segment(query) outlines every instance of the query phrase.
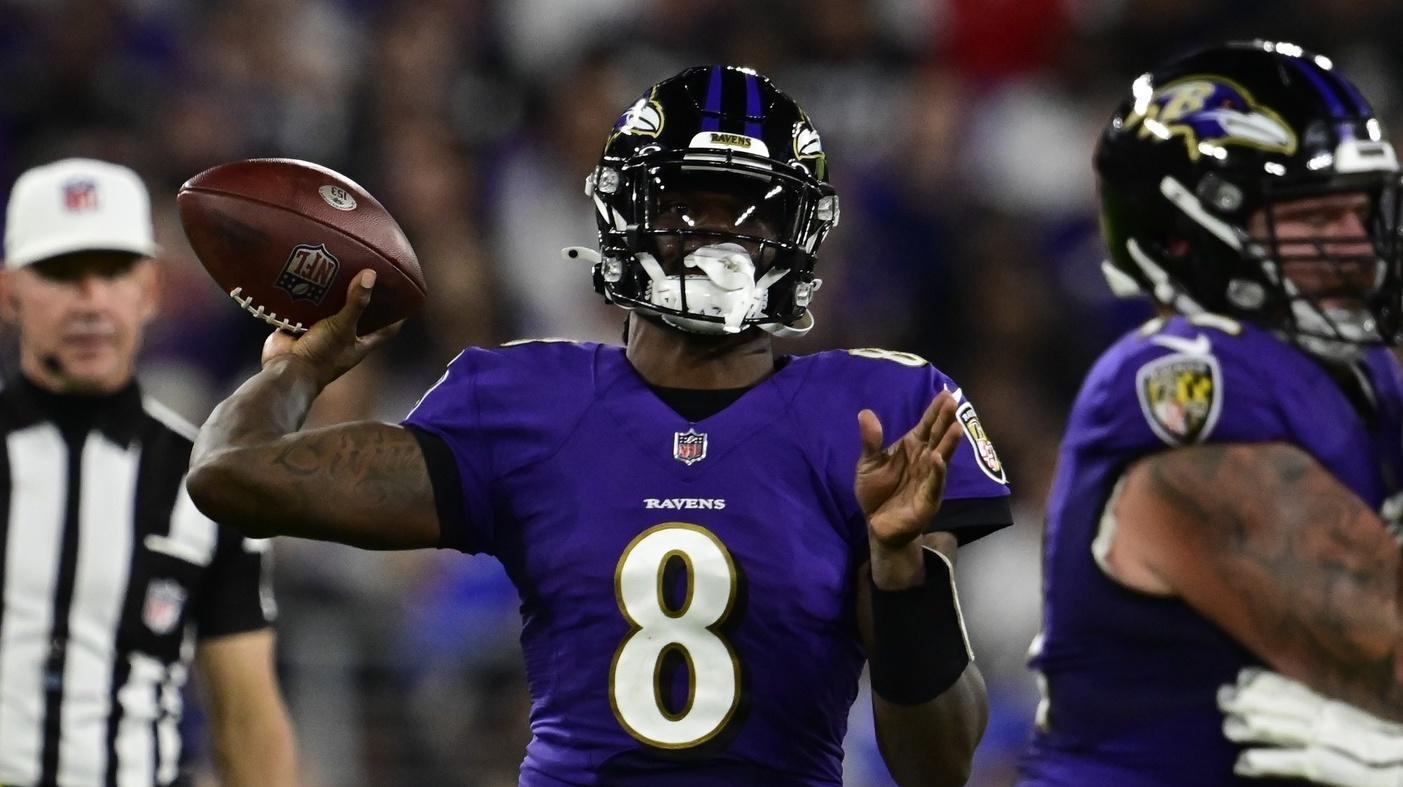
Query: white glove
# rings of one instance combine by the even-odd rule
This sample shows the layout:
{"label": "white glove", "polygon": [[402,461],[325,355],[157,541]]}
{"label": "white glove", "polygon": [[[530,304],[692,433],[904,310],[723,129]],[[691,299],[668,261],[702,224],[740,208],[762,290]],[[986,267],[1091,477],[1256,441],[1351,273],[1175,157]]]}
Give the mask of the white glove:
{"label": "white glove", "polygon": [[1380,514],[1389,532],[1399,544],[1403,546],[1403,490],[1385,500],[1381,507]]}
{"label": "white glove", "polygon": [[1236,762],[1234,772],[1244,777],[1296,778],[1337,787],[1403,787],[1403,724],[1383,720],[1342,702],[1323,697],[1302,684],[1271,671],[1250,668],[1240,671],[1236,685],[1225,685],[1219,689],[1218,705],[1225,714],[1224,734],[1230,741],[1263,746],[1244,750]]}

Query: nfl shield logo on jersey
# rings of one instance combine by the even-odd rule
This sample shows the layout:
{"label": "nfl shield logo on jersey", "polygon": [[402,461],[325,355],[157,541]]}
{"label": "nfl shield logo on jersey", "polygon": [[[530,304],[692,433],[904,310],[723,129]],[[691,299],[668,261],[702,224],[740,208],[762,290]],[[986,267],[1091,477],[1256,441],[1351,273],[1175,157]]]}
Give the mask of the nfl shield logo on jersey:
{"label": "nfl shield logo on jersey", "polygon": [[147,628],[159,635],[170,633],[178,623],[187,597],[185,589],[173,580],[161,579],[154,580],[149,584],[143,608],[142,619]]}
{"label": "nfl shield logo on jersey", "polygon": [[707,451],[707,434],[698,432],[690,428],[687,432],[677,432],[674,436],[674,458],[688,466],[705,459]]}

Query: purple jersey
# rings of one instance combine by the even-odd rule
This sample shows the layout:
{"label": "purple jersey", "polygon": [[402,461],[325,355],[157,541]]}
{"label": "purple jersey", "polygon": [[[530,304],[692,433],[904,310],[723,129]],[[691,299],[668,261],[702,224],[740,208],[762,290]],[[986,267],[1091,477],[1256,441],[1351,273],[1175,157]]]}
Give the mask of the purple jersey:
{"label": "purple jersey", "polygon": [[1403,483],[1403,386],[1398,365],[1385,349],[1371,350],[1360,367],[1371,401],[1357,404],[1318,361],[1262,330],[1220,318],[1179,318],[1151,323],[1117,343],[1096,364],[1078,396],[1064,440],[1045,533],[1044,624],[1031,664],[1047,679],[1039,732],[1024,763],[1025,785],[1251,785],[1261,787],[1270,782],[1235,778],[1231,768],[1240,749],[1223,737],[1215,697],[1218,686],[1234,682],[1240,668],[1263,663],[1223,631],[1180,601],[1137,593],[1109,579],[1096,563],[1093,546],[1103,510],[1119,476],[1134,460],[1176,445],[1198,442],[1253,443],[1282,440],[1304,449],[1376,511]]}
{"label": "purple jersey", "polygon": [[[522,768],[522,785],[623,784],[839,785],[846,719],[865,657],[855,624],[855,570],[867,557],[866,525],[851,488],[860,447],[856,415],[864,407],[877,411],[891,440],[914,425],[935,394],[955,383],[914,356],[876,351],[833,352],[784,359],[778,372],[711,417],[691,424],[662,402],[632,368],[620,347],[566,342],[529,342],[492,350],[465,350],[406,420],[406,426],[439,437],[452,453],[452,481],[461,486],[461,517],[444,523],[445,545],[494,555],[504,564],[522,599],[524,655],[532,697],[532,736]],[[960,411],[968,436],[952,463],[938,529],[953,530],[967,540],[1009,523],[1003,469],[968,403]],[[442,477],[434,477],[442,513]]]}

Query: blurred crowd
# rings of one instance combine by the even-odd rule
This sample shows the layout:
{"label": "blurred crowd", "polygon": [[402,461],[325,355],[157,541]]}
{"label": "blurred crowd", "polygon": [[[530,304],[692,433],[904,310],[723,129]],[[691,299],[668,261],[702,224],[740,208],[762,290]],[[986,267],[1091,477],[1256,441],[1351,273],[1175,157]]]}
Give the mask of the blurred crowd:
{"label": "blurred crowd", "polygon": [[[1039,529],[1066,409],[1093,356],[1148,313],[1141,304],[1114,300],[1100,279],[1091,154],[1098,131],[1134,78],[1157,60],[1205,41],[1234,37],[1284,38],[1326,52],[1354,78],[1394,129],[1403,129],[1403,8],[1386,0],[328,0],[0,0],[0,183],[35,163],[73,155],[97,156],[135,167],[153,190],[162,252],[163,314],[144,353],[141,376],[148,391],[197,422],[255,367],[266,328],[237,309],[201,270],[181,235],[173,197],[184,179],[213,164],[246,157],[300,157],[335,168],[363,184],[396,215],[418,252],[431,295],[425,308],[390,345],[328,391],[313,414],[318,423],[357,418],[400,419],[461,347],[543,335],[618,342],[624,314],[593,294],[586,264],[562,260],[560,247],[594,242],[594,218],[581,188],[615,119],[646,86],[694,63],[725,62],[754,66],[805,105],[822,133],[843,206],[842,223],[820,256],[816,331],[781,351],[874,346],[920,353],[965,385],[1011,473],[1019,525],[961,551],[962,594],[978,659],[989,682],[993,717],[972,784],[1007,785],[1031,724],[1037,691],[1022,659],[1037,626]],[[429,552],[386,555],[285,539],[277,547],[281,663],[311,785],[512,785],[527,733],[514,592],[492,560]],[[847,770],[851,785],[888,784],[872,742],[865,695],[854,710]]]}

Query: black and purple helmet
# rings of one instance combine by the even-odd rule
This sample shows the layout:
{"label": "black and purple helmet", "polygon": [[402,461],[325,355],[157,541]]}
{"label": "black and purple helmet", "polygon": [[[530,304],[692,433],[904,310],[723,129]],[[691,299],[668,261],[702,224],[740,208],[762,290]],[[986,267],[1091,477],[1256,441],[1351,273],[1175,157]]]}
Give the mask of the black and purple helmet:
{"label": "black and purple helmet", "polygon": [[[807,306],[817,285],[813,271],[819,246],[838,220],[838,197],[828,181],[828,162],[817,131],[803,109],[768,79],[747,68],[717,65],[692,67],[653,86],[623,112],[608,137],[597,166],[588,177],[586,191],[595,204],[601,257],[594,270],[595,287],[609,302],[647,312],[711,321],[721,319],[688,310],[685,303],[673,309],[648,301],[649,278],[636,257],[641,253],[660,258],[661,245],[742,242],[761,251],[755,257],[757,280],[770,281],[764,307],[743,322],[782,335],[804,331],[812,322]],[[697,186],[741,196],[749,205],[742,215],[760,211],[780,233],[774,238],[749,234],[741,220],[728,230],[709,228],[664,228],[656,222],[660,202],[672,190]]]}
{"label": "black and purple helmet", "polygon": [[[1370,104],[1330,60],[1289,43],[1257,41],[1220,44],[1172,61],[1139,77],[1103,132],[1095,155],[1103,230],[1111,256],[1102,269],[1118,294],[1144,293],[1180,313],[1210,312],[1247,320],[1277,332],[1321,355],[1370,344],[1397,343],[1403,330],[1403,272],[1400,268],[1398,161]],[[1337,238],[1291,238],[1291,249],[1311,247],[1314,252],[1284,257],[1275,231],[1274,206],[1284,202],[1341,193],[1360,193],[1368,196],[1367,237],[1352,239],[1356,248],[1372,248],[1372,254],[1341,257],[1326,249],[1352,240]],[[1297,287],[1284,272],[1282,263],[1299,260],[1370,266],[1372,283],[1350,294],[1358,309],[1334,309]],[[1248,232],[1253,216],[1265,217],[1266,232]]]}

